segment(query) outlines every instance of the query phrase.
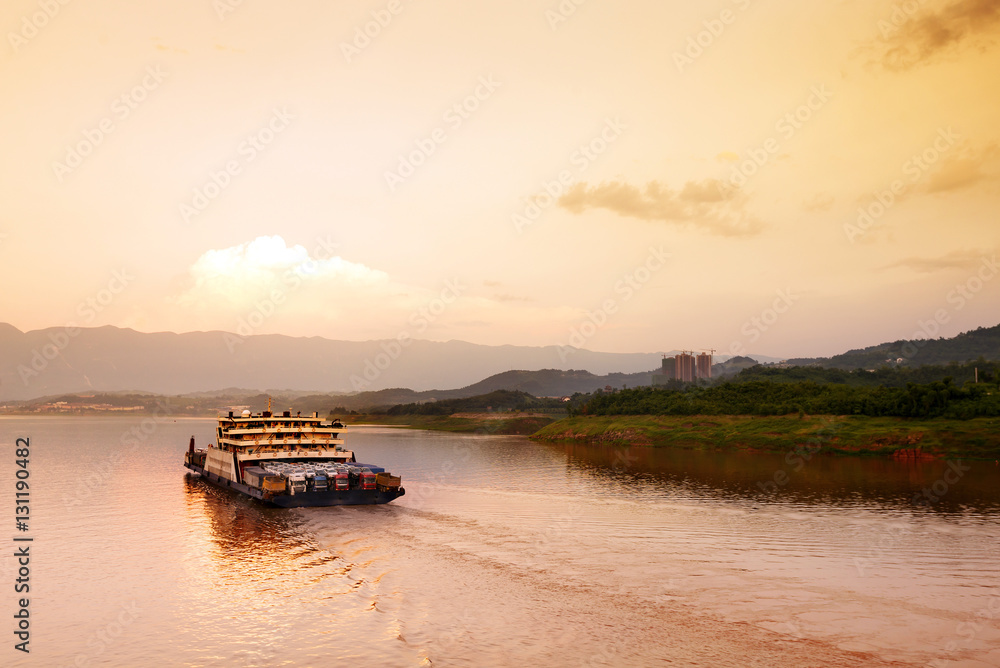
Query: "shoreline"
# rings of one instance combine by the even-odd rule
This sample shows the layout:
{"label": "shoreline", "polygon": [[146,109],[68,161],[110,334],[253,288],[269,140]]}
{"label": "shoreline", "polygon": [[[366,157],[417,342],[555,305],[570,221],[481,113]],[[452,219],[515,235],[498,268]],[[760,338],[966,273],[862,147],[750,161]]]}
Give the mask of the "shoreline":
{"label": "shoreline", "polygon": [[413,414],[393,416],[383,415],[360,415],[341,418],[347,425],[393,427],[407,429],[418,429],[459,433],[475,433],[489,435],[517,435],[530,436],[542,428],[556,421],[557,417],[534,413],[458,413],[449,415],[421,415]]}
{"label": "shoreline", "polygon": [[530,437],[535,441],[581,443],[616,447],[623,446],[668,447],[697,450],[730,450],[750,452],[790,453],[807,449],[811,452],[843,455],[888,457],[908,460],[964,457],[971,459],[1000,459],[1000,418],[976,418],[968,420],[884,418],[857,416],[739,416],[721,415],[671,416],[642,415],[638,416],[581,416],[563,419],[545,426]]}
{"label": "shoreline", "polygon": [[[879,457],[906,460],[961,458],[1000,461],[1000,418],[981,417],[967,420],[853,416],[806,415],[766,416],[706,415],[637,415],[564,417],[542,413],[457,413],[449,415],[392,415],[378,414],[346,415],[339,418],[349,427],[370,426],[487,435],[521,435],[540,442],[573,443],[611,447],[635,446],[657,448],[666,447],[692,450],[785,453],[807,451],[838,455]],[[0,418],[79,418],[146,419],[153,417],[171,421],[217,419],[216,414],[189,414],[157,415],[152,412],[66,412],[2,413]]]}

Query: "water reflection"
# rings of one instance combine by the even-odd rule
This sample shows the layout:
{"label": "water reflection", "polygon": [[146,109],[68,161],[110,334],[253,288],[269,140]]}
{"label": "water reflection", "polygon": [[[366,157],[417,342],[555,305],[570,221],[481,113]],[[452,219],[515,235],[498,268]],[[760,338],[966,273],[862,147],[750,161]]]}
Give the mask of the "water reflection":
{"label": "water reflection", "polygon": [[211,540],[210,550],[206,554],[219,582],[243,586],[264,581],[294,587],[303,582],[297,571],[311,571],[315,578],[343,572],[342,569],[326,567],[341,558],[336,554],[319,548],[309,533],[303,529],[301,518],[283,509],[270,508],[232,492],[215,487],[190,474],[184,477],[186,503],[189,519],[193,525]]}
{"label": "water reflection", "polygon": [[[292,665],[304,665],[322,661],[309,658],[332,640],[330,635],[367,637],[381,633],[384,622],[370,617],[373,595],[363,570],[333,544],[320,544],[309,514],[287,509],[270,508],[227,490],[219,489],[191,475],[185,475],[183,484],[188,532],[184,560],[188,567],[185,593],[196,618],[210,624],[213,631],[208,639],[202,623],[197,643],[201,650],[242,658],[244,665],[278,665],[292,652]],[[334,656],[345,656],[343,646],[338,644]]]}
{"label": "water reflection", "polygon": [[[350,443],[366,458],[403,474],[409,494],[384,506],[275,510],[186,475],[180,464],[192,424],[164,424],[140,449],[111,468],[105,486],[89,502],[67,506],[62,495],[76,476],[106,469],[108,443],[117,443],[127,423],[120,420],[33,420],[21,429],[42,443],[31,476],[43,491],[32,514],[48,537],[31,563],[37,567],[38,665],[71,665],[87,651],[94,665],[258,666],[381,665],[757,665],[864,666],[974,660],[995,666],[1000,629],[976,615],[997,611],[1000,469],[991,462],[964,462],[972,468],[947,483],[947,462],[895,462],[881,459],[815,458],[798,467],[776,455],[542,445],[523,438],[377,429],[354,429]],[[89,642],[134,600],[142,617],[96,657]],[[923,488],[942,492],[932,511],[911,501]],[[974,623],[981,625],[972,640],[956,630]],[[788,479],[769,488],[780,470]]]}
{"label": "water reflection", "polygon": [[945,513],[996,513],[1000,508],[1000,467],[993,461],[953,460],[902,460],[822,455],[808,456],[734,452],[710,452],[669,448],[592,446],[573,443],[547,445],[551,449],[564,452],[568,466],[587,477],[614,483],[619,491],[631,494],[639,487],[673,497],[698,498],[706,497],[753,503],[828,504],[843,507],[876,507]]}
{"label": "water reflection", "polygon": [[270,509],[243,498],[234,493],[215,487],[188,473],[183,479],[185,490],[185,500],[189,515],[201,524],[206,524],[210,535],[215,544],[216,556],[234,562],[241,562],[257,560],[271,561],[276,554],[287,551],[293,531],[292,521],[287,513],[275,512],[281,509]]}

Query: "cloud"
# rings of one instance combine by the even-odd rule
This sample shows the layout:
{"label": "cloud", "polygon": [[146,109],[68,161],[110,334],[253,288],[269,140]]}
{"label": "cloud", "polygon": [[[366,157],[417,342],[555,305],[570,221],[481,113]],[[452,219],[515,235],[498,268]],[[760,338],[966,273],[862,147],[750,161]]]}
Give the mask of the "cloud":
{"label": "cloud", "polygon": [[183,49],[177,48],[169,45],[163,44],[159,38],[154,37],[152,40],[154,43],[155,48],[161,51],[171,51],[175,53],[187,54],[189,52]]}
{"label": "cloud", "polygon": [[978,150],[967,149],[943,161],[940,167],[931,174],[921,188],[923,192],[930,194],[937,193],[943,193],[968,187],[985,180],[992,180],[997,178],[997,174],[1000,170],[1000,148],[995,144],[990,144]]}
{"label": "cloud", "polygon": [[299,245],[288,247],[281,236],[262,236],[252,241],[219,250],[209,250],[202,254],[190,268],[187,289],[175,300],[182,305],[204,304],[210,301],[222,301],[237,306],[251,302],[272,290],[288,290],[308,283],[335,285],[345,288],[355,288],[388,283],[388,275],[358,263],[349,262],[338,256],[321,259],[312,258],[305,248]]}
{"label": "cloud", "polygon": [[[974,149],[967,143],[929,166],[928,171],[903,183],[903,187],[895,196],[895,203],[930,195],[948,196],[957,191],[975,189],[978,194],[996,192],[1000,179],[1000,145],[992,143]],[[872,194],[857,197],[857,203],[867,207],[872,202]],[[919,164],[916,156],[907,162],[908,170],[913,169]]]}
{"label": "cloud", "polygon": [[519,296],[507,294],[496,294],[492,297],[494,301],[501,302],[531,302],[535,300],[529,297]]}
{"label": "cloud", "polygon": [[945,255],[933,258],[910,257],[885,266],[882,269],[903,268],[920,273],[932,273],[957,269],[968,269],[981,262],[984,255],[989,255],[984,251],[976,251],[964,250],[962,251],[955,251]]}
{"label": "cloud", "polygon": [[835,198],[830,193],[822,192],[813,195],[805,199],[803,203],[803,209],[809,212],[820,212],[830,210],[836,202]]}
{"label": "cloud", "polygon": [[882,20],[879,25],[885,39],[881,47],[880,59],[885,68],[894,71],[903,71],[931,60],[940,54],[967,45],[984,45],[993,43],[986,36],[1000,20],[1000,4],[995,0],[958,0],[937,11],[932,10],[910,17],[900,8],[888,21]]}
{"label": "cloud", "polygon": [[700,182],[690,181],[677,191],[653,180],[641,188],[626,183],[612,182],[589,186],[585,183],[576,184],[560,198],[559,205],[572,213],[581,214],[590,209],[604,208],[623,216],[649,221],[691,225],[722,236],[750,236],[759,233],[764,225],[743,210],[747,199],[740,191],[717,179],[707,179]]}

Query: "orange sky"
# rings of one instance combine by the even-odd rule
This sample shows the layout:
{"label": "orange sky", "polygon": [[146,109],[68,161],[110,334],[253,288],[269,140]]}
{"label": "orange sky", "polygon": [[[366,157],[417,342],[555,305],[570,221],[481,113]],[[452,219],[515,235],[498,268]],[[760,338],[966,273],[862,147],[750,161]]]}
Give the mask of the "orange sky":
{"label": "orange sky", "polygon": [[1000,6],[986,0],[806,3],[727,0],[708,2],[566,0],[476,3],[440,0],[363,2],[192,0],[152,3],[7,0],[0,11],[4,44],[0,51],[0,266],[7,288],[0,296],[0,318],[23,330],[66,325],[118,325],[145,331],[237,330],[358,340],[398,336],[519,345],[571,344],[602,351],[637,352],[689,348],[783,356],[823,355],[925,332],[945,336],[1000,321],[998,250]]}

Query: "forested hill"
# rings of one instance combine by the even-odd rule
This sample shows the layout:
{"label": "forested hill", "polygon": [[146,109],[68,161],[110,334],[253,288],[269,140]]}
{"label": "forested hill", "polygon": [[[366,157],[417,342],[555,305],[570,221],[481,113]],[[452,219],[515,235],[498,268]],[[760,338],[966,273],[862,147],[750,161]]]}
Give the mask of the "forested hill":
{"label": "forested hill", "polygon": [[542,399],[521,391],[498,390],[483,395],[421,403],[415,403],[392,406],[385,411],[389,415],[448,415],[461,412],[497,412],[543,410],[564,412],[565,408],[563,401],[559,399]]}
{"label": "forested hill", "polygon": [[950,378],[957,385],[975,381],[992,382],[1000,377],[1000,362],[971,361],[963,364],[951,363],[945,365],[899,366],[882,366],[872,370],[860,369],[849,370],[811,366],[798,366],[787,368],[758,365],[745,369],[729,380],[735,383],[766,381],[781,383],[810,382],[818,384],[840,384],[854,386],[866,386],[905,387],[910,384],[926,384]]}
{"label": "forested hill", "polygon": [[1000,390],[995,379],[988,382],[958,386],[950,378],[925,385],[911,384],[904,388],[879,386],[869,387],[807,382],[779,383],[768,381],[755,381],[744,383],[729,383],[708,387],[690,386],[683,390],[642,387],[608,393],[595,393],[578,408],[570,406],[571,413],[581,415],[785,415],[793,413],[816,415],[862,415],[871,417],[954,418],[994,417],[1000,415]]}
{"label": "forested hill", "polygon": [[1000,324],[989,328],[982,327],[948,339],[931,339],[901,340],[849,351],[829,358],[805,358],[789,359],[787,363],[795,365],[815,365],[828,368],[849,370],[862,369],[876,369],[890,361],[894,363],[901,357],[908,366],[930,365],[972,361],[981,357],[995,361],[1000,360]]}

